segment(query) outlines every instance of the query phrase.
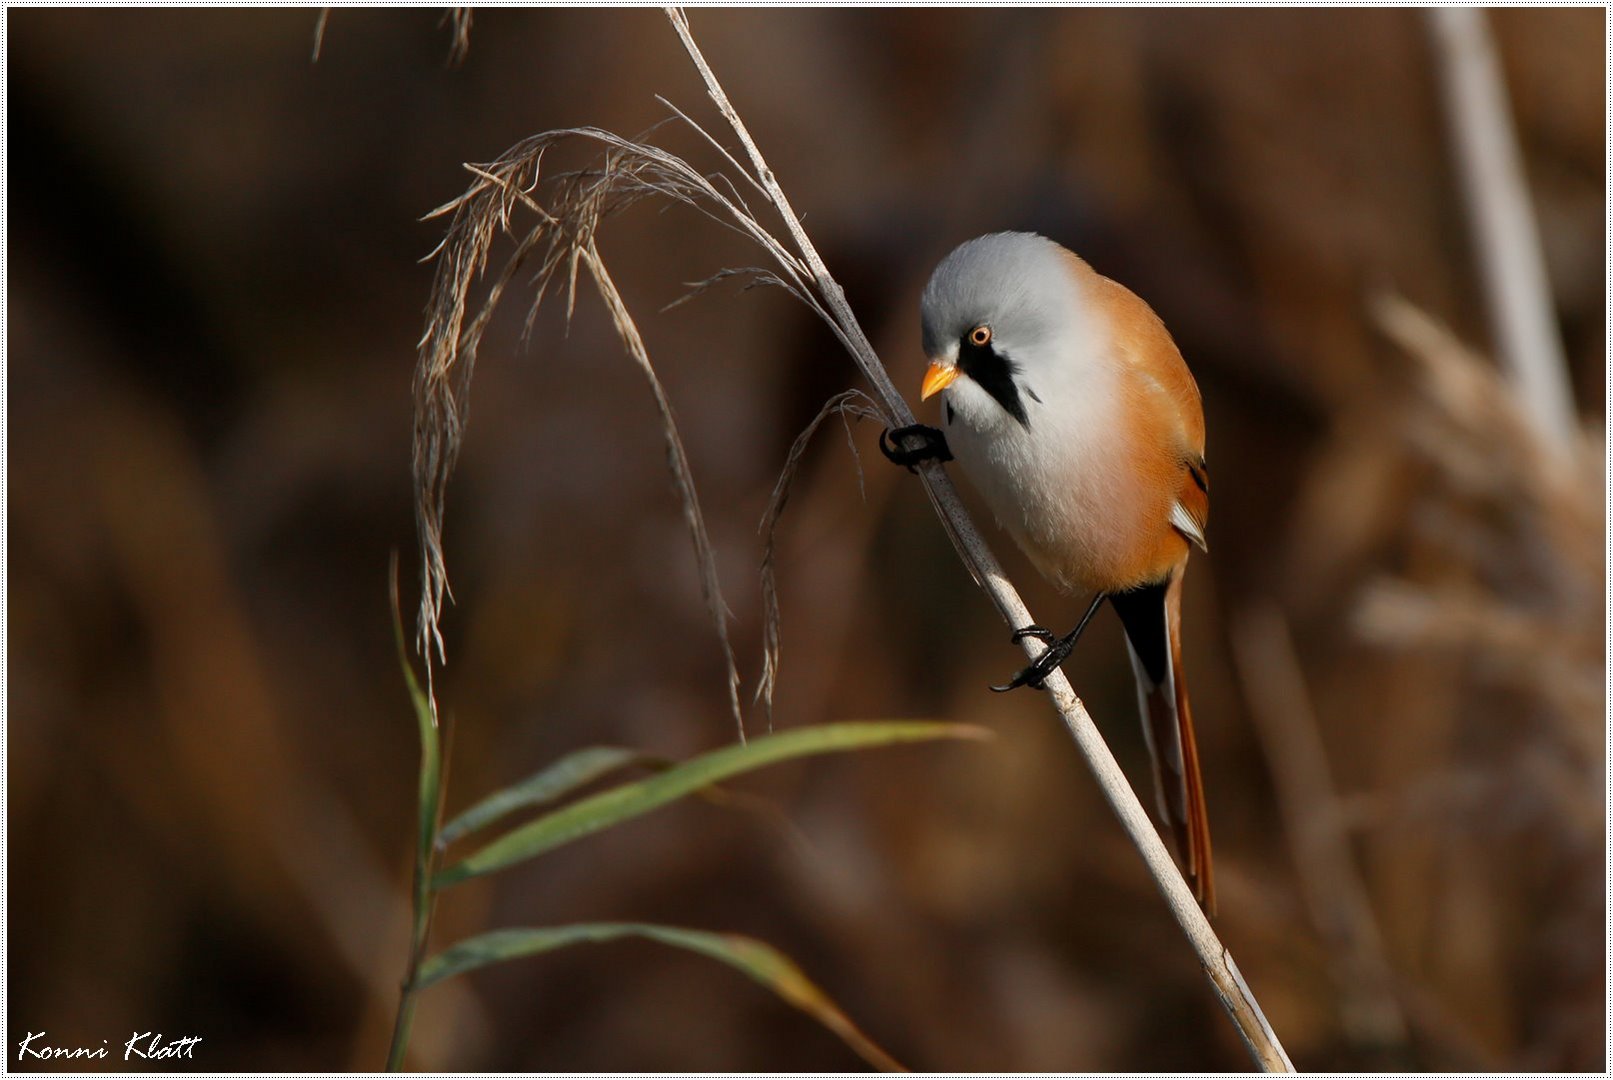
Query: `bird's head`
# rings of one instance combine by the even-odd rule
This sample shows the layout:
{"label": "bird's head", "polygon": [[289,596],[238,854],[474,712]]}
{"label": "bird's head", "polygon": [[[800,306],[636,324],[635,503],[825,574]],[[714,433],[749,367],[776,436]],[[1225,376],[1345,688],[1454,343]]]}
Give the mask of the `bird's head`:
{"label": "bird's head", "polygon": [[957,247],[936,267],[921,300],[923,347],[930,362],[921,390],[924,399],[946,390],[948,405],[975,427],[992,428],[1011,421],[1030,428],[1036,409],[1076,374],[1082,357],[1094,352],[1095,324],[1082,288],[1083,263],[1061,245],[1034,233],[1006,232],[978,237]]}

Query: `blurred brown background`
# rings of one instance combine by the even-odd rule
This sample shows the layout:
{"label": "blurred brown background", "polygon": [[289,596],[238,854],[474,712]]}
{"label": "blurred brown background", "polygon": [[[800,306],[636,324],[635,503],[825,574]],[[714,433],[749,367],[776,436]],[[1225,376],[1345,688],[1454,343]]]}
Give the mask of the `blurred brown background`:
{"label": "blurred brown background", "polygon": [[[919,382],[916,295],[934,262],[962,238],[1006,227],[1045,231],[1147,298],[1172,328],[1203,390],[1216,483],[1212,549],[1187,578],[1187,648],[1223,892],[1218,929],[1301,1069],[1604,1069],[1604,14],[1582,8],[1493,13],[1584,432],[1553,432],[1567,459],[1536,448],[1480,362],[1396,344],[1373,316],[1372,297],[1394,291],[1488,357],[1490,332],[1423,16],[1405,11],[695,11],[693,28],[904,391]],[[440,224],[416,220],[467,184],[463,169],[542,129],[591,123],[631,135],[665,116],[654,93],[712,118],[677,39],[655,11],[477,11],[461,66],[437,11],[335,11],[313,64],[314,11],[8,11],[8,1033],[77,1047],[147,1029],[202,1036],[197,1068],[284,1070],[379,1067],[403,962],[416,742],[387,627],[387,555],[413,566],[409,384]],[[446,897],[438,944],[496,926],[630,918],[755,934],[781,947],[909,1067],[952,1070],[1243,1069],[1248,1059],[1066,734],[1035,694],[986,694],[1021,658],[954,558],[915,480],[879,461],[867,423],[854,430],[867,489],[835,424],[809,455],[780,535],[784,657],[776,724],[933,715],[992,727],[992,743],[913,747],[784,766],[739,783],[778,814],[685,803]],[[454,586],[441,698],[455,718],[450,811],[576,747],[609,741],[681,756],[731,740],[719,665],[647,394],[590,293],[568,334],[547,310],[526,350],[509,309],[484,348],[446,534]],[[660,316],[685,283],[757,257],[690,213],[638,208],[609,225],[602,245],[669,387],[711,521],[744,675],[759,667],[758,521],[789,442],[828,395],[858,381],[830,335],[781,293],[726,288]],[[424,994],[411,1059],[419,1067],[556,1070],[855,1070],[859,1061],[814,1023],[725,967],[646,944],[614,944],[504,966]],[[1115,621],[1105,614],[1066,669],[1133,777],[1146,783],[1132,687]],[[1076,616],[992,529],[998,553],[1044,623]]]}

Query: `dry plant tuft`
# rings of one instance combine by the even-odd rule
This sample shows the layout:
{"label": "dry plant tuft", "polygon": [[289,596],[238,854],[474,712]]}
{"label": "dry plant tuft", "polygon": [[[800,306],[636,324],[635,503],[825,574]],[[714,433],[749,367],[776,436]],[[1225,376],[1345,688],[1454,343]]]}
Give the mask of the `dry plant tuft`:
{"label": "dry plant tuft", "polygon": [[1382,578],[1367,588],[1357,612],[1358,627],[1369,639],[1392,646],[1469,650],[1495,678],[1506,681],[1543,705],[1553,751],[1578,779],[1573,786],[1600,818],[1603,764],[1602,711],[1605,669],[1598,631],[1604,595],[1602,446],[1588,430],[1548,437],[1498,370],[1472,353],[1445,328],[1405,300],[1390,297],[1374,305],[1378,325],[1415,361],[1420,391],[1404,422],[1407,445],[1436,471],[1439,482],[1432,504],[1417,518],[1416,529],[1462,576],[1434,587],[1397,578]]}
{"label": "dry plant tuft", "polygon": [[[702,590],[726,660],[731,710],[743,738],[739,683],[715,559],[687,455],[672,409],[638,328],[616,288],[594,241],[598,228],[606,217],[651,196],[686,204],[766,245],[778,246],[743,207],[679,157],[642,140],[629,140],[594,127],[548,132],[523,141],[490,165],[466,167],[478,178],[464,194],[432,212],[427,218],[451,216],[447,236],[433,255],[438,261],[416,376],[415,462],[417,526],[423,555],[419,648],[445,659],[439,621],[449,590],[442,541],[446,488],[461,446],[468,414],[468,393],[482,337],[508,286],[524,268],[532,267],[535,292],[525,324],[528,332],[549,289],[563,273],[568,319],[574,308],[579,272],[587,272],[603,299],[624,346],[648,382],[661,417],[669,464],[699,566]],[[543,157],[555,144],[572,140],[597,142],[604,151],[592,168],[543,178]],[[499,235],[517,236],[518,243],[468,322],[471,292],[485,273],[492,244]],[[511,223],[518,207],[530,211],[538,221],[521,233]],[[799,296],[799,282],[778,281]]]}

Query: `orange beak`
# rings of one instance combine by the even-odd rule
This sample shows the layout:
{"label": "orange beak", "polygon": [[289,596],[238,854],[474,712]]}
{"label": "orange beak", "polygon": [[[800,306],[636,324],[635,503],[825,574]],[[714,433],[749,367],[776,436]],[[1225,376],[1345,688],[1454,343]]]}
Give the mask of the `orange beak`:
{"label": "orange beak", "polygon": [[921,387],[921,400],[926,400],[953,383],[962,372],[956,365],[944,365],[938,362],[932,362],[928,368]]}

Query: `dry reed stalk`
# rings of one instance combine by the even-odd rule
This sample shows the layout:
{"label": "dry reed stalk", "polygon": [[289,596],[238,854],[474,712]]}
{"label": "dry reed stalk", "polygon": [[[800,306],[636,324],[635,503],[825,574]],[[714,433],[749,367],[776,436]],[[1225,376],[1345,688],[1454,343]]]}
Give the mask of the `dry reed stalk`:
{"label": "dry reed stalk", "polygon": [[1474,244],[1483,277],[1497,350],[1547,446],[1566,451],[1577,428],[1566,360],[1553,308],[1541,242],[1499,63],[1483,9],[1441,5],[1426,11],[1437,52],[1451,137],[1466,198]]}
{"label": "dry reed stalk", "polygon": [[442,22],[450,25],[452,33],[449,56],[449,64],[456,65],[463,62],[469,51],[469,37],[473,16],[472,10],[467,7],[453,7],[443,18]]}
{"label": "dry reed stalk", "polygon": [[[438,25],[448,25],[452,33],[448,59],[449,65],[457,65],[463,62],[469,51],[469,34],[473,18],[471,8],[457,7],[449,9]],[[329,25],[330,7],[323,7],[319,9],[314,30],[314,39],[310,58],[312,63],[318,63],[321,57],[325,35]]]}

